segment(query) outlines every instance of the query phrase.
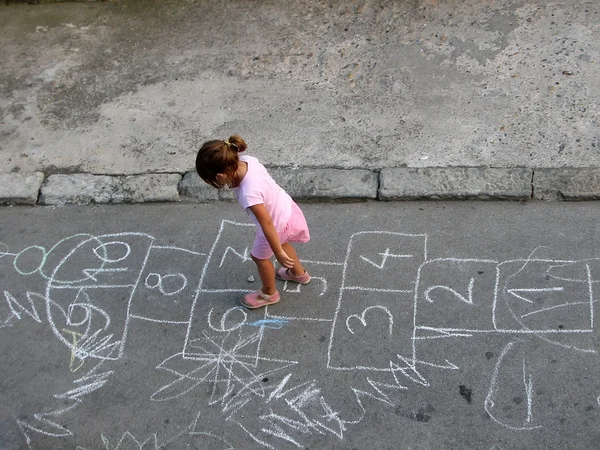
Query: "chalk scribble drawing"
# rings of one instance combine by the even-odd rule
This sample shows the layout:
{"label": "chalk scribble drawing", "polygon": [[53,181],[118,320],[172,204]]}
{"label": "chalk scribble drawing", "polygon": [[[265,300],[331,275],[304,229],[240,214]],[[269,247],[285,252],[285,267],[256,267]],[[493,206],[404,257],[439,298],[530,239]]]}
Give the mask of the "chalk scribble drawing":
{"label": "chalk scribble drawing", "polygon": [[[174,436],[151,433],[141,436],[127,430],[117,435],[101,434],[96,441],[77,448],[166,448],[177,445],[209,445],[213,448],[242,448],[248,443],[274,449],[280,444],[300,448],[313,436],[343,440],[347,430],[364,419],[366,398],[391,408],[412,389],[435,389],[441,371],[459,372],[466,363],[456,351],[456,341],[467,346],[472,339],[493,338],[498,345],[492,370],[484,374],[486,394],[479,404],[496,426],[525,431],[552,424],[545,423],[534,393],[545,381],[530,350],[541,343],[585,356],[597,353],[593,340],[595,292],[600,282],[600,258],[569,260],[536,257],[537,248],[528,257],[502,261],[473,258],[429,258],[427,235],[384,231],[361,231],[351,236],[345,257],[336,261],[308,261],[318,274],[309,287],[283,284],[287,300],[276,307],[250,313],[235,303],[236,295],[250,291],[245,273],[254,272],[248,247],[234,245],[237,235],[251,231],[253,225],[223,220],[211,248],[204,253],[158,243],[152,235],[132,232],[100,235],[80,234],[68,237],[49,248],[37,244],[17,251],[0,242],[0,268],[11,277],[22,277],[23,293],[4,288],[0,305],[0,334],[17,330],[21,324],[47,331],[64,350],[62,365],[70,388],[53,390],[47,407],[15,420],[27,445],[33,448],[38,438],[66,439],[74,434],[60,424],[60,420],[119,375],[113,363],[127,358],[127,340],[133,321],[148,326],[168,325],[181,329],[180,351],[168,353],[152,366],[163,375],[147,402],[174,403],[193,392],[228,430],[226,437],[200,412]],[[325,381],[302,375],[314,363],[348,387],[349,408],[337,407]],[[323,354],[286,353],[280,342],[294,342],[285,336],[302,331],[321,338]],[[517,413],[505,414],[504,403],[519,392]],[[471,392],[461,386],[461,394],[470,402]],[[375,341],[378,345],[377,351],[365,351]],[[262,411],[257,416],[245,411]]]}

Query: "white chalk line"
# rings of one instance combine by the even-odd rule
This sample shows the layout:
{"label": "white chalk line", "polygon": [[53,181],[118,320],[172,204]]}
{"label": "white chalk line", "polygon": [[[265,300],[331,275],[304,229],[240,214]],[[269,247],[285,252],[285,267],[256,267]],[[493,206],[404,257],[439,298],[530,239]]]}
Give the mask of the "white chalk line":
{"label": "white chalk line", "polygon": [[[592,262],[600,261],[600,258],[591,258],[583,259],[571,262],[565,264],[561,264],[552,266],[550,266],[546,272],[547,275],[554,279],[564,281],[580,283],[588,282],[590,280],[587,278],[568,278],[555,275],[552,274],[553,269],[558,268],[572,266],[578,264]],[[600,283],[600,280],[591,280],[591,283]]]}
{"label": "white chalk line", "polygon": [[[92,249],[93,252],[101,261],[111,263],[119,262],[125,259],[130,255],[131,251],[131,246],[125,242],[117,241],[112,241],[108,242],[104,242],[100,244]],[[126,247],[126,251],[122,256],[115,258],[108,258],[106,255],[106,247],[111,246],[115,246],[115,245],[119,246],[122,245]],[[104,255],[100,255],[98,251],[101,247],[104,251]]]}
{"label": "white chalk line", "polygon": [[366,291],[371,292],[394,293],[406,293],[410,294],[414,292],[414,290],[404,290],[394,289],[374,288],[370,287],[352,286],[346,286],[341,288],[342,291]]}
{"label": "white chalk line", "polygon": [[136,319],[148,322],[167,324],[178,324],[187,325],[189,321],[174,321],[158,319],[151,318],[133,314],[129,318]]}
{"label": "white chalk line", "polygon": [[[215,353],[206,352],[204,353],[198,352],[194,353],[188,350],[185,355],[181,354],[183,359],[203,361],[209,361],[211,362],[219,358],[215,358]],[[298,361],[275,358],[260,356],[259,361],[287,364],[298,364]],[[254,355],[236,355],[236,358],[254,361],[257,357]],[[245,363],[242,363],[254,367],[258,365],[253,362],[252,364],[243,362]]]}
{"label": "white chalk line", "polygon": [[254,292],[257,290],[239,289],[201,289],[196,291],[198,292],[196,293],[247,293]]}
{"label": "white chalk line", "polygon": [[[546,271],[549,272],[554,267],[562,267],[562,266],[575,264],[579,261],[573,260],[562,260],[538,258],[532,258],[533,253],[541,247],[536,247],[527,259],[516,259],[500,262],[496,268],[496,284],[494,290],[494,299],[492,309],[492,322],[494,327],[497,328],[496,315],[496,311],[499,294],[501,267],[506,264],[519,263],[524,263],[519,270],[506,278],[504,285],[506,287],[509,281],[519,273],[524,270],[528,263],[532,263],[559,264],[551,267]],[[512,291],[511,295],[531,303],[531,300],[525,298],[514,293],[514,291],[518,291],[527,292],[523,289],[506,289],[507,292]],[[527,328],[527,327],[518,320],[512,308],[507,303],[507,307],[517,321]],[[547,342],[568,348],[572,348],[578,350],[582,350],[575,347],[568,346],[550,341]],[[593,314],[593,296],[590,296],[591,314]],[[543,288],[533,288],[526,291],[533,292],[541,292],[537,289],[545,289]],[[552,288],[547,288],[547,290],[558,290],[559,286]],[[588,277],[588,284],[591,277],[591,273]],[[585,349],[584,351],[589,351],[589,349]]]}
{"label": "white chalk line", "polygon": [[267,443],[263,441],[262,441],[255,436],[246,428],[240,423],[234,420],[231,421],[236,424],[249,436],[257,443],[267,448],[274,450],[274,447]]}
{"label": "white chalk line", "polygon": [[184,248],[172,246],[157,245],[153,245],[153,249],[162,250],[162,249],[179,251],[192,254],[199,256],[206,256],[206,253],[198,252],[194,251]]}
{"label": "white chalk line", "polygon": [[[513,345],[519,341],[513,341],[505,346],[500,355],[494,369],[490,383],[488,393],[484,402],[484,408],[490,417],[498,424],[509,429],[516,430],[530,430],[540,428],[542,426],[536,426],[516,427],[503,423],[492,414],[491,409],[495,406],[494,402],[495,392],[497,389],[497,384],[500,367],[506,355]],[[531,394],[533,393],[531,385]]]}
{"label": "white chalk line", "polygon": [[145,448],[152,449],[161,449],[157,442],[157,436],[155,433],[151,435],[142,442],[138,441],[136,437],[127,430],[121,437],[119,441],[115,447],[113,447],[108,439],[101,433],[101,438],[106,449],[110,449],[114,448],[119,449],[124,442],[127,446],[127,441],[132,440],[141,449]]}
{"label": "white chalk line", "polygon": [[5,256],[16,256],[20,253],[9,252],[9,246],[5,243],[1,241],[0,242],[0,259]]}
{"label": "white chalk line", "polygon": [[[450,333],[452,332],[447,332],[438,328],[423,326],[418,326],[414,331],[413,336],[413,340],[420,340],[435,339],[457,337],[472,337],[474,334],[458,332]],[[420,336],[416,336],[416,332],[421,330],[432,331],[439,334],[438,335]]]}
{"label": "white chalk line", "polygon": [[342,298],[344,290],[346,276],[346,272],[349,258],[353,243],[353,239],[355,235],[352,235],[348,243],[346,254],[343,262],[342,271],[342,277],[340,290],[338,296],[338,301],[334,313],[333,320],[330,333],[330,337],[328,345],[327,354],[327,363],[326,367],[330,369],[331,363],[331,353],[333,342],[335,330],[335,326],[341,307]]}
{"label": "white chalk line", "polygon": [[[581,348],[574,345],[563,344],[563,343],[545,337],[545,333],[535,332],[532,335],[546,342],[560,347],[585,353],[598,353],[592,348]],[[507,291],[507,286],[510,281],[526,268],[529,263],[543,261],[545,260],[531,258],[533,255],[540,247],[536,247],[530,254],[527,259],[515,260],[523,263],[519,270],[513,273],[504,280],[504,291]],[[516,322],[520,324],[526,331],[538,331],[536,330],[532,330],[519,319],[509,303],[505,300],[506,307]],[[567,263],[570,261],[562,261],[550,260],[552,262]],[[573,330],[568,330],[566,331],[577,332]],[[495,294],[495,300],[497,296],[497,291]],[[494,309],[496,305],[494,302]],[[498,279],[497,284],[498,286]]]}
{"label": "white chalk line", "polygon": [[[577,305],[589,305],[590,303],[586,301],[587,302],[581,302],[565,303],[546,308],[541,309],[524,314],[520,316],[522,318],[530,316],[536,314],[548,311],[559,308],[567,307]],[[590,329],[594,328],[593,327],[593,324],[591,324]]]}
{"label": "white chalk line", "polygon": [[[295,283],[288,283],[287,279],[286,281],[284,281],[283,291],[285,292],[292,293],[300,293],[301,284]],[[290,284],[295,288],[291,289],[289,287]]]}
{"label": "white chalk line", "polygon": [[428,263],[424,261],[417,269],[415,284],[414,294],[413,299],[413,330],[411,342],[412,358],[415,361],[417,357],[417,352],[416,348],[417,342],[416,336],[418,327],[417,324],[417,309],[419,292],[420,284],[421,274],[423,267]]}
{"label": "white chalk line", "polygon": [[122,357],[124,353],[124,343],[126,342],[131,314],[131,307],[136,290],[140,283],[141,279],[149,258],[149,256],[152,250],[152,242],[148,247],[147,251],[141,266],[135,283],[132,289],[128,302],[126,314],[125,325],[122,338],[122,344],[119,350],[119,357]]}
{"label": "white chalk line", "polygon": [[431,303],[434,303],[434,300],[429,296],[430,292],[436,289],[446,290],[452,294],[461,301],[468,304],[473,305],[473,290],[475,278],[471,277],[467,290],[467,297],[465,297],[455,290],[447,286],[443,285],[437,285],[431,286],[425,290],[424,294],[425,300]]}
{"label": "white chalk line", "polygon": [[450,328],[418,327],[416,329],[423,328],[434,331],[453,333],[453,332],[464,333],[479,333],[496,334],[494,333],[503,334],[558,334],[581,333],[593,333],[594,329],[559,329],[555,330],[531,329],[470,329]]}
{"label": "white chalk line", "polygon": [[377,268],[377,269],[382,270],[386,263],[388,258],[404,258],[406,259],[415,257],[412,255],[405,255],[403,254],[399,255],[390,253],[390,249],[387,247],[383,253],[378,253],[378,255],[382,256],[382,261],[380,265],[360,254],[361,259]]}
{"label": "white chalk line", "polygon": [[[311,280],[315,281],[314,280],[320,281],[322,284],[322,289],[320,294],[319,295],[319,296],[323,296],[326,292],[328,288],[328,284],[326,278],[323,277],[313,276],[312,275]],[[287,280],[286,283],[287,285]]]}
{"label": "white chalk line", "polygon": [[251,260],[251,257],[249,255],[249,251],[248,247],[245,247],[243,254],[236,251],[233,247],[229,246],[227,246],[222,256],[220,263],[218,267],[220,268],[223,266],[225,258],[230,251],[241,259],[243,263]]}
{"label": "white chalk line", "polygon": [[[478,330],[468,330],[474,332],[512,332],[510,333],[519,332],[540,333],[540,330],[499,330],[493,329],[495,330],[484,330],[486,331]],[[590,293],[590,305],[592,308],[592,315],[593,313],[593,302],[594,304],[592,293],[592,285],[595,281],[591,280],[591,275],[589,265],[586,265],[588,272],[588,281]],[[575,332],[591,332],[591,330],[543,330],[542,332],[570,333]],[[336,315],[334,314],[334,319],[329,319],[295,318],[286,318],[292,320],[314,320],[335,322]],[[189,324],[188,320],[181,322],[173,322],[171,323],[185,324]],[[525,361],[523,361],[523,375],[525,380]],[[147,319],[140,316],[132,315],[133,318]],[[345,263],[330,263],[337,265],[343,265],[345,270]],[[402,291],[406,293],[412,293],[417,291],[409,290],[411,291]],[[593,315],[591,318],[591,329],[593,326]],[[230,292],[232,291],[237,292],[241,292],[234,290],[225,290],[225,292]],[[216,292],[212,290],[208,290],[204,292]],[[269,316],[275,318],[279,317],[284,318],[280,316]],[[413,345],[414,343],[414,339],[421,339],[417,337],[418,338],[413,338]],[[86,288],[90,288],[90,286],[83,286]],[[151,320],[153,321],[162,322],[158,320]],[[557,307],[564,306],[562,305],[558,305]],[[248,226],[252,226],[252,224],[248,224]],[[584,304],[587,302],[582,302],[580,303]],[[349,290],[353,287],[348,287]],[[223,292],[223,289],[218,291]],[[341,291],[340,293],[340,300],[341,298]],[[526,315],[533,314],[534,313],[530,313]],[[243,292],[249,292],[247,291],[240,291]],[[429,338],[435,338],[433,337],[426,337]],[[157,246],[152,248],[158,248]],[[194,251],[189,253],[195,253]],[[346,275],[343,273],[343,277]],[[134,286],[133,284],[128,286]],[[469,334],[464,336],[470,336]],[[394,289],[390,291],[395,291]],[[169,323],[168,321],[164,323]],[[333,333],[333,326],[332,331]],[[416,322],[416,320],[413,321]],[[187,334],[186,337],[187,340]],[[331,345],[331,339],[330,342]]]}
{"label": "white chalk line", "polygon": [[507,292],[517,298],[528,303],[533,304],[534,302],[527,298],[520,295],[520,293],[525,292],[545,293],[546,292],[560,292],[564,291],[564,287],[551,287],[549,288],[519,288],[507,289]]}
{"label": "white chalk line", "polygon": [[228,220],[222,220],[216,237],[207,256],[201,272],[200,277],[192,305],[190,309],[190,318],[183,346],[183,356],[185,359],[193,323],[193,319],[197,303],[202,293],[207,293],[207,291],[202,289],[202,288],[206,274],[212,260],[213,255],[218,244],[225,227],[225,224],[231,224],[235,226],[251,227],[255,224],[241,223]]}
{"label": "white chalk line", "polygon": [[593,285],[591,273],[591,270],[589,264],[586,264],[586,270],[588,286],[588,290],[590,307],[590,328],[594,328],[594,304]]}
{"label": "white chalk line", "polygon": [[279,315],[275,315],[269,314],[268,317],[274,319],[284,320],[291,321],[307,321],[328,322],[333,322],[333,319],[320,318],[304,317],[289,316]]}
{"label": "white chalk line", "polygon": [[48,283],[48,287],[51,289],[62,290],[79,290],[83,288],[86,289],[114,289],[131,288],[136,286],[136,284],[109,284],[87,285],[59,285]]}
{"label": "white chalk line", "polygon": [[[31,448],[31,438],[29,435],[28,430],[34,431],[47,436],[58,437],[72,436],[74,434],[69,430],[65,429],[62,425],[51,420],[47,417],[57,417],[71,410],[77,406],[84,400],[80,398],[97,390],[103,386],[114,372],[110,371],[96,373],[106,360],[101,360],[83,376],[73,381],[74,385],[81,383],[87,383],[60,394],[55,394],[54,397],[65,402],[72,401],[72,404],[57,410],[41,413],[37,413],[33,414],[33,418],[39,422],[57,431],[53,432],[49,432],[32,425],[28,421],[17,419],[16,421],[26,441],[27,446]],[[113,352],[115,348],[110,351]]]}
{"label": "white chalk line", "polygon": [[500,262],[497,260],[488,259],[472,258],[465,258],[443,257],[435,258],[427,260],[421,265],[423,267],[432,263],[445,262],[468,263],[474,263],[497,264]]}
{"label": "white chalk line", "polygon": [[43,301],[46,299],[41,295],[33,292],[27,291],[26,296],[27,301],[29,304],[28,308],[24,307],[8,290],[4,290],[4,296],[12,315],[5,320],[5,324],[9,323],[14,316],[20,321],[22,314],[26,314],[39,323],[42,321],[37,308],[33,300],[33,297],[37,297]]}
{"label": "white chalk line", "polygon": [[[259,334],[255,356],[254,363],[254,367],[258,367],[258,365],[261,359],[260,355],[262,343],[263,341],[265,329],[264,327],[260,327],[259,330]],[[268,310],[268,306],[264,308],[263,315],[263,320],[267,319],[268,315],[269,317]]]}
{"label": "white chalk line", "polygon": [[531,424],[532,420],[532,412],[533,390],[533,382],[531,374],[528,374],[526,368],[525,358],[523,358],[523,381],[525,389],[527,401],[527,413],[526,422]]}
{"label": "white chalk line", "polygon": [[301,261],[304,265],[304,263],[319,265],[342,266],[343,266],[343,262],[336,262],[322,261],[306,260],[302,259]]}
{"label": "white chalk line", "polygon": [[[221,317],[220,328],[213,325],[212,320],[212,315],[214,308],[210,309],[207,315],[207,323],[210,328],[215,331],[220,332],[228,332],[233,331],[241,327],[246,324],[247,318],[247,313],[243,307],[239,306],[240,307],[232,307],[225,311]],[[241,313],[243,318],[237,323],[233,325],[226,329],[225,323],[227,319],[232,312]]]}
{"label": "white chalk line", "polygon": [[558,287],[542,288],[519,288],[507,289],[507,292],[511,293],[516,292],[560,292],[564,291],[564,287],[556,286]]}
{"label": "white chalk line", "polygon": [[[126,272],[130,269],[126,268],[106,268],[108,269],[102,268],[98,269],[86,268],[87,269],[82,269],[82,271],[87,277],[95,282],[99,281],[95,278],[98,273],[109,273],[122,272]],[[112,261],[104,261],[103,259],[103,262],[107,262],[112,263]]]}
{"label": "white chalk line", "polygon": [[[234,450],[235,448],[225,439],[210,432],[202,432],[190,431],[189,434],[192,435],[202,435],[214,438],[220,441],[229,446],[229,447],[222,450]],[[163,446],[163,447],[167,447],[168,445],[171,441],[167,441]]]}
{"label": "white chalk line", "polygon": [[[144,281],[145,287],[151,290],[158,288],[159,292],[163,295],[167,297],[175,295],[182,291],[187,287],[188,283],[187,277],[181,273],[174,273],[160,274],[156,272],[150,272],[146,277]],[[167,292],[164,287],[164,281],[170,278],[179,278],[180,281],[182,281],[181,286],[173,291]],[[150,277],[156,277],[156,284],[150,284]]]}
{"label": "white chalk line", "polygon": [[[404,370],[409,369],[416,370],[417,365],[423,365],[441,369],[458,370],[460,367],[447,360],[444,361],[448,364],[444,365],[418,360],[414,360],[411,358],[402,358],[402,361],[407,363],[406,366],[401,367]],[[340,371],[349,371],[360,370],[378,372],[387,372],[391,373],[401,370],[397,364],[394,368],[386,367],[378,367],[357,365],[355,366],[330,366],[328,369]]]}

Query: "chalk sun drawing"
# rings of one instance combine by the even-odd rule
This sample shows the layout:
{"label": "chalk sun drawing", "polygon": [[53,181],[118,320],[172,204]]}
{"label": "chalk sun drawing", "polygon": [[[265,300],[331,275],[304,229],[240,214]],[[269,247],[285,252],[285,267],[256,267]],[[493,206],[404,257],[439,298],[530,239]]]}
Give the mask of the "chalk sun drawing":
{"label": "chalk sun drawing", "polygon": [[[264,377],[293,365],[291,362],[259,358],[258,362],[263,366],[268,362],[274,367],[257,370],[257,360],[256,355],[252,353],[253,345],[257,343],[260,338],[260,331],[244,336],[240,328],[237,332],[229,331],[220,334],[212,334],[205,331],[202,338],[193,340],[190,344],[197,352],[193,360],[185,360],[182,353],[174,355],[161,363],[156,369],[169,371],[177,378],[161,388],[153,394],[151,399],[155,401],[163,401],[175,398],[188,392],[203,383],[208,383],[212,388],[208,404],[231,402],[230,396],[235,391],[235,401],[247,392],[253,395],[265,396],[265,389],[262,381]],[[177,367],[182,365],[191,366],[191,370],[182,370]]]}

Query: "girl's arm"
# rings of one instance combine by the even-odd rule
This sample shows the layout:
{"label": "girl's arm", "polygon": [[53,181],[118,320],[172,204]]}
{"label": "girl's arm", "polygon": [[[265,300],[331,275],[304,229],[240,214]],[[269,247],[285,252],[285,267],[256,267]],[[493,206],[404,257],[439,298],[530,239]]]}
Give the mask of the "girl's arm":
{"label": "girl's arm", "polygon": [[264,204],[258,204],[249,207],[259,223],[266,238],[278,261],[283,267],[290,268],[294,268],[294,260],[288,256],[286,252],[282,248],[279,237],[275,229],[270,215]]}

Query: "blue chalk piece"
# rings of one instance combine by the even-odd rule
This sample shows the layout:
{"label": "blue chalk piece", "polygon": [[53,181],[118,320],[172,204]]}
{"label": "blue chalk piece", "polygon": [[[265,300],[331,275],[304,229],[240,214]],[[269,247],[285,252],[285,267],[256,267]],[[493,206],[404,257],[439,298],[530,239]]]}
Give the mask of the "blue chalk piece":
{"label": "blue chalk piece", "polygon": [[250,323],[246,325],[252,326],[269,328],[274,329],[280,329],[285,325],[289,322],[288,321],[283,319],[263,319]]}

